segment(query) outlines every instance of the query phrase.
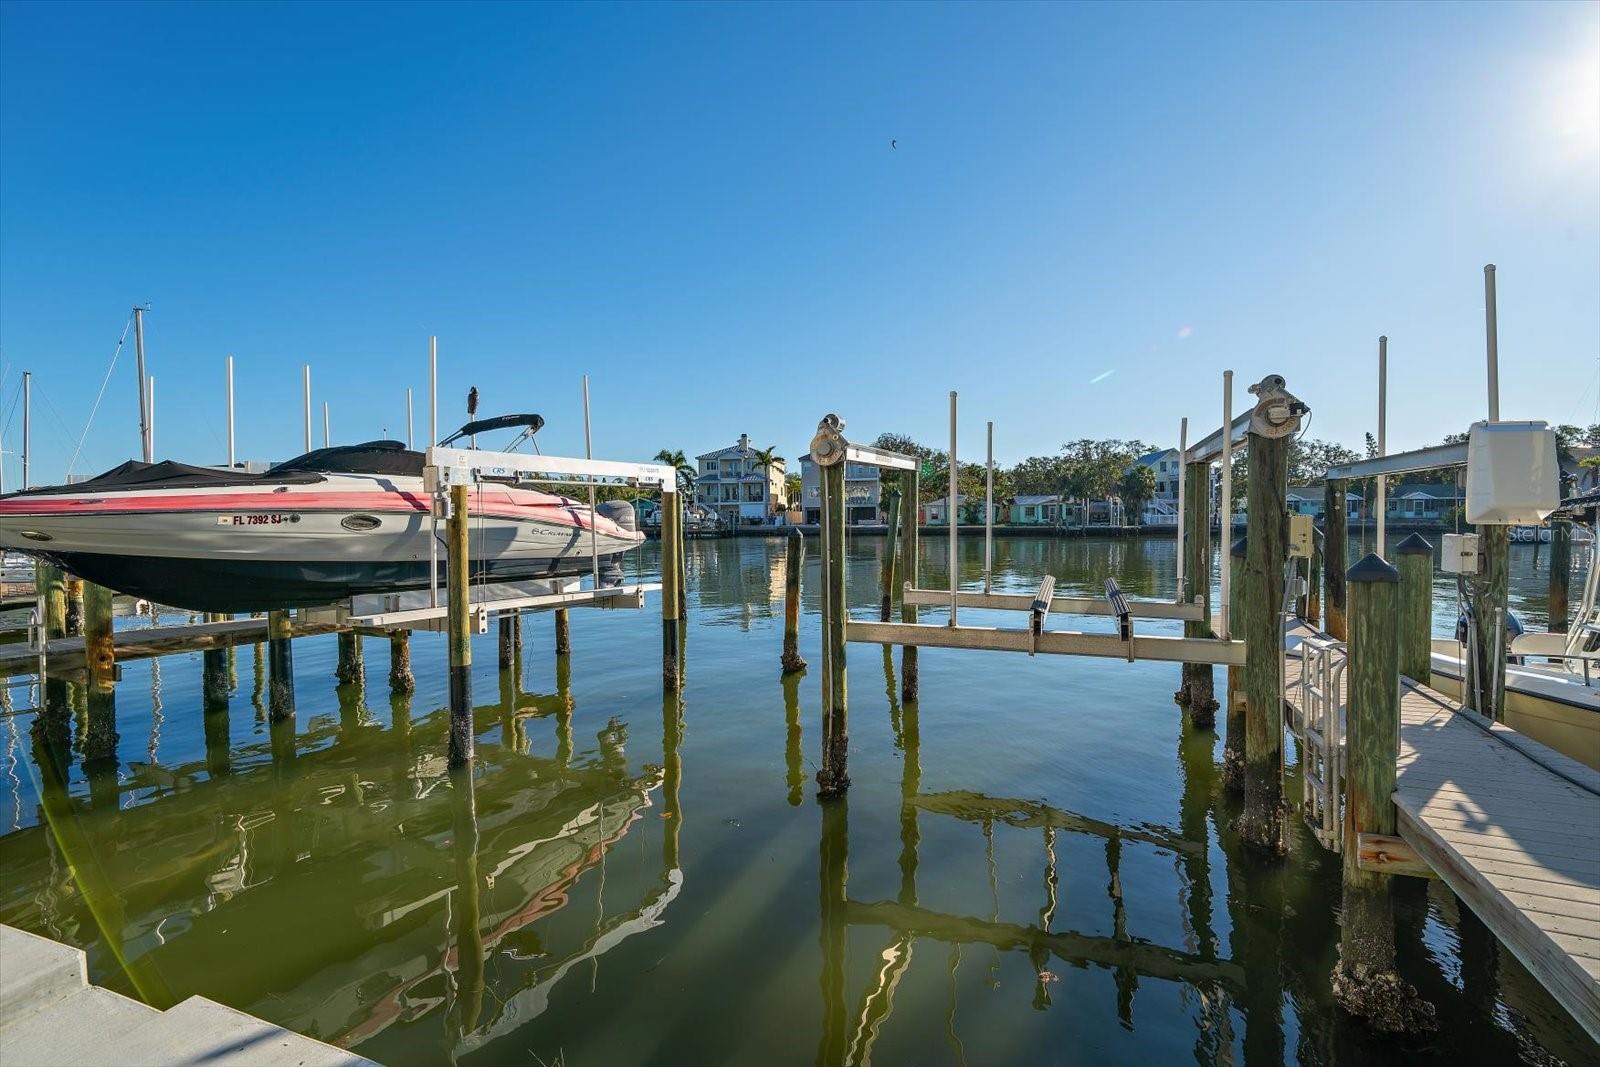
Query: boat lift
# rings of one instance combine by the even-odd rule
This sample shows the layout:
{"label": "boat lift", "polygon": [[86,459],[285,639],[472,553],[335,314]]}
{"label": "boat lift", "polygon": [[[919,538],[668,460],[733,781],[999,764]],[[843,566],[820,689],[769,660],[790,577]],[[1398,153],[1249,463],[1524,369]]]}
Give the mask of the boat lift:
{"label": "boat lift", "polygon": [[[1198,622],[1206,617],[1202,598],[1190,602],[1129,599],[1109,580],[1104,598],[1056,595],[1054,577],[1046,575],[1033,595],[959,589],[955,477],[949,489],[949,589],[939,590],[916,587],[914,564],[909,563],[902,595],[907,606],[948,606],[951,612],[947,623],[885,622],[845,619],[845,641],[900,646],[959,648],[1039,654],[1095,656],[1120,659],[1241,666],[1245,663],[1245,642],[1230,639],[1135,634],[1132,620],[1143,617]],[[810,451],[824,470],[847,462],[906,472],[915,477],[919,467],[916,458],[848,442],[843,435],[843,421],[831,414],[822,420]],[[958,622],[959,607],[1028,612],[1029,624],[1023,628],[972,626]],[[1114,617],[1118,622],[1116,633],[1044,629],[1051,612]],[[992,575],[993,509],[987,508],[985,522],[985,577]],[[950,392],[951,472],[956,471],[957,393]],[[823,494],[823,527],[838,520],[829,511],[844,504]],[[846,599],[841,588],[835,596],[824,595],[825,610],[845,610]],[[843,584],[842,567],[836,580],[824,562],[825,579]],[[1183,528],[1178,526],[1178,558],[1183,556]]]}
{"label": "boat lift", "polygon": [[[626,484],[655,488],[668,495],[677,491],[676,470],[666,465],[432,446],[425,452],[424,485],[432,500],[432,522],[449,517],[449,489],[453,485],[560,483],[563,487]],[[570,607],[643,608],[646,594],[662,590],[661,582],[602,583],[598,558],[593,556],[592,585],[583,588],[581,577],[474,583],[469,590],[470,632],[487,633],[489,620],[505,614]],[[449,605],[440,602],[437,566],[427,590],[359,596],[333,609],[341,622],[360,628],[445,630]],[[308,609],[308,618],[320,609]]]}

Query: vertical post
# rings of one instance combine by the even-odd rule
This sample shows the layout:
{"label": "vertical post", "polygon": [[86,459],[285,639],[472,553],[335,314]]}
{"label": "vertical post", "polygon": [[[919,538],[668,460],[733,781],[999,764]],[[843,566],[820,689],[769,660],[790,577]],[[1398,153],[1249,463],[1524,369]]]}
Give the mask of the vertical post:
{"label": "vertical post", "polygon": [[1338,641],[1347,641],[1346,610],[1346,576],[1348,545],[1348,516],[1345,481],[1329,479],[1325,484],[1325,541],[1324,545],[1326,593],[1326,632]]}
{"label": "vertical post", "polygon": [[35,578],[36,590],[43,603],[45,611],[44,623],[46,640],[54,640],[67,635],[67,602],[64,572],[58,567],[38,560],[35,564]]}
{"label": "vertical post", "polygon": [[1476,685],[1484,706],[1474,709],[1496,721],[1504,721],[1505,650],[1509,576],[1509,526],[1484,524],[1478,527],[1481,570],[1474,580],[1474,613],[1478,654],[1475,660]]}
{"label": "vertical post", "polygon": [[893,593],[895,586],[896,572],[895,557],[896,537],[902,508],[901,495],[898,490],[890,489],[887,512],[888,523],[884,559],[880,575],[881,580],[880,621],[891,622]]}
{"label": "vertical post", "polygon": [[[31,487],[31,371],[24,371],[22,379],[22,398],[23,410],[21,460],[21,487],[25,490]],[[143,417],[143,409],[141,404],[141,421]],[[143,428],[141,423],[141,436],[143,433]],[[141,383],[141,396],[143,387]]]}
{"label": "vertical post", "polygon": [[303,366],[303,435],[304,451],[309,452],[313,449],[312,422],[311,378],[309,363]]}
{"label": "vertical post", "polygon": [[329,403],[325,401],[323,405],[323,417],[324,447],[329,447],[331,443],[330,414]]}
{"label": "vertical post", "polygon": [[[438,443],[437,420],[438,401],[437,394],[437,336],[429,336],[429,434],[424,453],[429,451]],[[436,500],[430,508],[429,571],[430,607],[438,608],[438,509]]]}
{"label": "vertical post", "polygon": [[359,635],[352,631],[342,631],[337,636],[338,659],[336,669],[336,679],[339,685],[351,685],[363,681],[364,666]]}
{"label": "vertical post", "polygon": [[1551,540],[1549,560],[1548,599],[1549,633],[1564,633],[1568,632],[1569,596],[1569,585],[1571,565],[1571,519],[1562,517],[1552,517],[1549,521]]}
{"label": "vertical post", "polygon": [[451,767],[464,766],[472,760],[474,735],[471,692],[471,634],[469,518],[469,486],[461,481],[450,484],[451,509],[447,524],[447,545],[450,725],[448,756]]}
{"label": "vertical post", "polygon": [[1488,403],[1488,421],[1499,422],[1498,342],[1497,337],[1497,309],[1495,265],[1491,263],[1484,267],[1486,328],[1486,348]]}
{"label": "vertical post", "polygon": [[844,549],[845,515],[844,479],[846,464],[841,455],[833,463],[819,467],[821,491],[821,565],[823,588],[823,726],[821,767],[818,773],[819,795],[825,798],[842,795],[848,788],[848,698],[845,654],[848,605],[846,598]]}
{"label": "vertical post", "polygon": [[[992,592],[993,527],[993,498],[994,476],[993,441],[993,421],[986,423],[987,431],[985,521],[984,592],[988,593]],[[884,620],[887,621],[887,611]]]}
{"label": "vertical post", "polygon": [[88,679],[88,723],[83,748],[83,756],[86,763],[114,760],[116,753],[115,705],[114,686],[117,674],[114,645],[112,612],[113,594],[109,588],[90,583],[85,587],[85,656]]}
{"label": "vertical post", "polygon": [[682,542],[678,533],[678,527],[681,522],[681,493],[663,484],[661,503],[661,564],[663,644],[663,686],[669,690],[676,692],[681,686],[679,657],[680,603],[678,592]]}
{"label": "vertical post", "polygon": [[[1223,420],[1220,480],[1220,534],[1223,544],[1232,544],[1232,370],[1225,370],[1223,376]],[[1222,572],[1217,635],[1225,640],[1231,638],[1233,600],[1231,596],[1232,567],[1223,567]],[[1230,672],[1230,695],[1233,689]]]}
{"label": "vertical post", "polygon": [[1323,579],[1325,540],[1313,526],[1313,546],[1308,568],[1308,589],[1306,597],[1306,610],[1303,617],[1315,629],[1321,626],[1322,583]]}
{"label": "vertical post", "polygon": [[[1180,586],[1180,601],[1202,605],[1203,619],[1185,623],[1185,635],[1192,638],[1212,637],[1211,582],[1211,553],[1209,507],[1209,463],[1188,463],[1182,496],[1188,498],[1182,509],[1182,520],[1186,528],[1180,556],[1183,560],[1184,581]],[[1187,708],[1195,725],[1202,728],[1213,728],[1218,705],[1214,693],[1214,667],[1206,663],[1190,663],[1183,666],[1183,686],[1178,695],[1178,703]],[[1223,571],[1230,567],[1229,559],[1222,560]]]}
{"label": "vertical post", "polygon": [[68,575],[66,579],[66,626],[68,635],[77,636],[82,634],[84,618],[84,580]]}
{"label": "vertical post", "polygon": [[405,630],[395,630],[390,633],[390,661],[389,682],[391,690],[396,693],[407,694],[415,691],[415,680],[411,665],[410,650],[410,632]]}
{"label": "vertical post", "polygon": [[1431,672],[1433,545],[1414,531],[1396,546],[1395,554],[1399,580],[1398,607],[1399,673],[1423,685],[1429,684]]}
{"label": "vertical post", "polygon": [[230,353],[226,358],[226,402],[228,465],[230,469],[236,467],[235,434],[234,373],[234,364],[233,357]]}
{"label": "vertical post", "polygon": [[155,392],[156,378],[152,374],[147,380],[148,404],[148,411],[149,421],[147,427],[147,440],[151,455],[154,455]]}
{"label": "vertical post", "polygon": [[514,613],[501,613],[498,620],[497,665],[502,672],[512,668],[517,661],[515,626],[520,617]]}
{"label": "vertical post", "polygon": [[[1227,669],[1225,703],[1225,731],[1224,754],[1221,778],[1226,789],[1236,792],[1243,788],[1246,743],[1245,704],[1242,667],[1230,665]],[[1229,607],[1233,622],[1243,631],[1249,614],[1244,593],[1244,573],[1248,542],[1248,534],[1231,543],[1225,569],[1232,577],[1229,591],[1232,601]]]}
{"label": "vertical post", "polygon": [[[565,608],[557,608],[555,612],[554,626],[555,652],[556,656],[565,656],[570,654],[571,649],[569,610]],[[664,585],[663,596],[671,595],[669,590]]]}
{"label": "vertical post", "polygon": [[[231,688],[228,661],[228,648],[219,645],[205,649],[202,658],[202,703],[204,732],[207,738],[208,760],[212,749],[217,747],[212,736],[216,725],[215,716],[221,714],[221,732],[220,746],[226,753],[226,716]],[[228,617],[224,614],[207,613],[207,621],[223,621]]]}
{"label": "vertical post", "polygon": [[295,707],[292,650],[292,629],[289,613],[284,610],[268,611],[269,720],[274,723],[295,718]]}
{"label": "vertical post", "polygon": [[[920,471],[914,469],[902,472],[903,507],[904,515],[901,536],[901,569],[904,585],[917,588],[919,573],[919,525]],[[912,644],[902,648],[901,689],[901,701],[909,704],[917,702],[919,686],[918,649]],[[908,598],[902,597],[901,616],[903,623],[917,623],[918,609]]]}
{"label": "vertical post", "polygon": [[[1386,456],[1386,393],[1387,371],[1387,336],[1380,336],[1379,343],[1378,373],[1379,377],[1378,398],[1377,453],[1379,457]],[[1379,474],[1376,478],[1376,538],[1375,551],[1381,557],[1387,559],[1386,538],[1387,494],[1387,477]]]}
{"label": "vertical post", "polygon": [[[596,510],[596,489],[591,476],[585,476],[590,478],[588,490],[589,503],[590,545],[592,587],[597,590],[600,588],[599,563],[597,543]],[[585,459],[593,459],[588,375],[582,375],[582,391],[585,446]]]}
{"label": "vertical post", "polygon": [[[792,528],[787,538],[785,566],[785,602],[783,647],[781,663],[783,675],[795,674],[805,670],[808,665],[798,652],[798,627],[801,604],[801,587],[805,548],[803,535],[798,528]],[[889,549],[893,553],[892,541]]]}
{"label": "vertical post", "polygon": [[137,371],[137,386],[139,391],[140,435],[142,459],[147,463],[153,461],[153,446],[148,409],[148,399],[143,324],[143,307],[133,307]]}
{"label": "vertical post", "polygon": [[1249,435],[1248,532],[1245,572],[1249,605],[1242,631],[1248,647],[1244,670],[1245,702],[1245,805],[1239,828],[1242,839],[1248,844],[1279,854],[1285,850],[1283,776],[1283,636],[1281,624],[1287,541],[1287,480],[1288,436],[1265,436],[1254,423]]}
{"label": "vertical post", "polygon": [[413,449],[413,428],[414,424],[413,409],[413,391],[409,386],[406,390],[406,407],[407,411],[406,434],[406,446],[408,450]]}
{"label": "vertical post", "polygon": [[1431,1018],[1432,1008],[1415,1002],[1416,992],[1396,975],[1392,904],[1387,876],[1360,869],[1359,834],[1395,835],[1396,821],[1393,793],[1396,786],[1400,703],[1400,641],[1396,631],[1403,575],[1375,554],[1368,554],[1347,572],[1351,592],[1348,673],[1346,792],[1342,865],[1343,879],[1340,956],[1332,981],[1335,997],[1345,1008],[1383,1030],[1415,1030],[1419,1015]]}
{"label": "vertical post", "polygon": [[1185,521],[1187,461],[1187,417],[1180,419],[1178,470],[1178,484],[1176,490],[1178,508],[1175,529],[1177,544],[1175,556],[1176,571],[1175,586],[1175,598],[1182,603],[1186,596],[1184,579],[1186,562],[1184,547],[1187,530]]}
{"label": "vertical post", "polygon": [[958,496],[957,423],[957,393],[953,389],[949,394],[950,446],[948,460],[948,478],[947,511],[949,543],[948,550],[949,588],[950,604],[949,627],[957,626],[958,603],[958,558],[957,541],[958,519],[957,508]]}

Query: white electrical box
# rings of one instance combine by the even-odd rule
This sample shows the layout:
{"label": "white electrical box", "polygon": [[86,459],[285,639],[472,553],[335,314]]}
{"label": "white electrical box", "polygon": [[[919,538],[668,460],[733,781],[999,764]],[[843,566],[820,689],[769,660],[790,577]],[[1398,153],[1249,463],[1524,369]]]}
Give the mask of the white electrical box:
{"label": "white electrical box", "polygon": [[1476,575],[1480,570],[1479,539],[1477,534],[1448,534],[1443,535],[1442,546],[1441,571],[1447,574]]}
{"label": "white electrical box", "polygon": [[1466,521],[1475,524],[1510,525],[1538,525],[1559,507],[1559,475],[1555,433],[1543,422],[1479,422],[1470,426],[1466,483]]}
{"label": "white electrical box", "polygon": [[1288,558],[1299,558],[1310,559],[1313,554],[1313,543],[1314,531],[1312,515],[1292,514],[1289,517],[1289,524],[1287,554]]}

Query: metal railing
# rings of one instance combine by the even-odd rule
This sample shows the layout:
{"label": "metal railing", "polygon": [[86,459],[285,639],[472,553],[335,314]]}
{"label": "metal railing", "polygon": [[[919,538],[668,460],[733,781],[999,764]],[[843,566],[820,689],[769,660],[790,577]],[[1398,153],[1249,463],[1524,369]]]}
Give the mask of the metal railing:
{"label": "metal railing", "polygon": [[1299,700],[1291,703],[1290,730],[1302,740],[1303,816],[1319,842],[1330,851],[1340,852],[1343,838],[1342,815],[1342,786],[1344,754],[1344,704],[1340,696],[1348,652],[1344,643],[1333,639],[1303,639],[1297,651],[1303,664],[1298,684]]}

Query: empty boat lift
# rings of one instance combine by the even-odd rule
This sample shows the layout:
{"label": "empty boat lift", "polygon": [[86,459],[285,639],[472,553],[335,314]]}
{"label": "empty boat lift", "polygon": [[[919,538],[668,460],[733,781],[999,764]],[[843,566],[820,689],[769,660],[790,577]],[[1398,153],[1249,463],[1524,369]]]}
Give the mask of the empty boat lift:
{"label": "empty boat lift", "polygon": [[[1245,642],[1221,637],[1199,637],[1134,633],[1134,620],[1147,617],[1200,623],[1207,617],[1204,600],[1153,601],[1129,599],[1109,580],[1104,598],[1055,594],[1053,576],[1045,575],[1034,593],[1011,594],[959,589],[955,479],[950,478],[949,589],[937,590],[918,587],[917,526],[913,509],[900,530],[904,583],[900,623],[850,619],[846,585],[844,472],[847,462],[901,473],[904,500],[915,509],[920,462],[914,457],[851,443],[844,437],[844,421],[831,413],[821,420],[810,451],[820,470],[821,511],[823,754],[817,778],[821,797],[840,795],[847,789],[848,705],[845,647],[848,642],[903,646],[902,689],[904,700],[916,700],[915,649],[929,647],[1096,657],[1242,667],[1245,663]],[[1021,627],[972,626],[959,622],[959,609],[965,607],[1027,612],[1028,624]],[[1088,614],[1116,619],[1116,633],[1045,628],[1051,613]],[[951,471],[957,469],[957,394],[950,393]],[[948,607],[950,617],[943,623],[917,622],[918,606]],[[1183,554],[1183,528],[1179,525],[1179,559]]]}

